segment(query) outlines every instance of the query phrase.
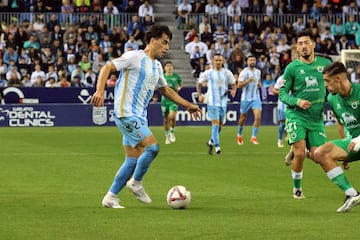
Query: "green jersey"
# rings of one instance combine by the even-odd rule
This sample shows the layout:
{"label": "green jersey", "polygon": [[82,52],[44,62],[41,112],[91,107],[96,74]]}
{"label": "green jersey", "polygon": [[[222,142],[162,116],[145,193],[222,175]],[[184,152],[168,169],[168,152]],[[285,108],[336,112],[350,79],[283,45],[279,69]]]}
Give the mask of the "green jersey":
{"label": "green jersey", "polygon": [[352,84],[352,86],[349,97],[345,99],[338,94],[334,95],[330,93],[327,98],[329,105],[334,113],[339,122],[343,125],[350,134],[352,138],[356,137],[360,135],[360,85],[356,84]]}
{"label": "green jersey", "polygon": [[[318,121],[323,120],[323,115],[326,92],[322,71],[331,62],[328,59],[316,56],[313,62],[309,64],[303,62],[297,59],[292,62],[286,67],[283,78],[284,82],[279,92],[279,96],[281,101],[287,104],[286,113],[287,118],[299,118],[305,121]],[[311,101],[311,106],[306,110],[302,109],[298,106],[300,99]]]}
{"label": "green jersey", "polygon": [[[165,72],[164,74],[164,78],[166,79],[167,83],[168,86],[174,90],[177,91],[177,88],[182,85],[182,81],[179,75],[175,73],[172,74],[172,76],[168,76]],[[172,102],[167,98],[163,96],[162,97],[161,103],[167,104]]]}

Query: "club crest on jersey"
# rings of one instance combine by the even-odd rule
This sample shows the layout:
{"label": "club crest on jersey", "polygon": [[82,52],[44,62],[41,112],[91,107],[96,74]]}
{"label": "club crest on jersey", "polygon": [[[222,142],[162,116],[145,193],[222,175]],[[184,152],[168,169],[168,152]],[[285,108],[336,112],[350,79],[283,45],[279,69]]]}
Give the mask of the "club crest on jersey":
{"label": "club crest on jersey", "polygon": [[106,106],[102,106],[104,107],[93,107],[93,111],[92,118],[94,124],[98,125],[102,125],[106,123],[107,121],[107,110]]}
{"label": "club crest on jersey", "polygon": [[350,113],[346,112],[343,112],[341,116],[344,121],[347,125],[357,123],[357,119]]}
{"label": "club crest on jersey", "polygon": [[302,75],[305,74],[305,73],[304,69],[300,69],[299,73]]}
{"label": "club crest on jersey", "polygon": [[318,72],[322,73],[323,72],[324,66],[318,66],[317,69]]}
{"label": "club crest on jersey", "polygon": [[358,105],[358,101],[354,101],[351,103],[351,107],[354,109],[357,109]]}

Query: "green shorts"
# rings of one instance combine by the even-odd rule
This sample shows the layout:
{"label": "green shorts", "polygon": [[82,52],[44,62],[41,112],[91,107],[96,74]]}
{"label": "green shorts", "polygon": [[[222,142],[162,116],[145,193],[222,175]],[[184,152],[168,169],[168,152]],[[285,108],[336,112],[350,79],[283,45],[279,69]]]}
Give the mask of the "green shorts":
{"label": "green shorts", "polygon": [[178,105],[176,103],[172,102],[164,102],[166,103],[161,103],[161,108],[163,116],[168,116],[171,110],[172,111],[177,112],[178,110]]}
{"label": "green shorts", "polygon": [[348,160],[345,161],[349,162],[356,161],[360,160],[360,151],[356,152],[349,152],[347,149],[347,148],[350,143],[352,139],[348,138],[350,139],[338,139],[330,141],[331,142],[335,144],[337,146],[342,149],[346,152],[347,152],[349,156]]}
{"label": "green shorts", "polygon": [[292,118],[288,119],[287,117],[286,122],[286,128],[288,135],[289,140],[289,144],[292,144],[299,141],[303,139],[306,141],[307,148],[313,147],[317,147],[325,143],[326,142],[326,138],[325,129],[323,121],[311,122],[304,121],[303,119]]}

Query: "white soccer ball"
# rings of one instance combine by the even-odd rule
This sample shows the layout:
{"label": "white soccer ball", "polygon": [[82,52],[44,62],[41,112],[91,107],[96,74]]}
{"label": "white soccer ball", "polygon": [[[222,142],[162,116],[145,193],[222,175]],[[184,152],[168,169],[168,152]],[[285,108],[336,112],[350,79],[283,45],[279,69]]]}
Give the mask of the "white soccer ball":
{"label": "white soccer ball", "polygon": [[174,209],[184,209],[188,207],[191,201],[191,194],[189,190],[185,187],[180,185],[178,185],[173,187],[168,191],[167,196],[167,202],[170,207]]}

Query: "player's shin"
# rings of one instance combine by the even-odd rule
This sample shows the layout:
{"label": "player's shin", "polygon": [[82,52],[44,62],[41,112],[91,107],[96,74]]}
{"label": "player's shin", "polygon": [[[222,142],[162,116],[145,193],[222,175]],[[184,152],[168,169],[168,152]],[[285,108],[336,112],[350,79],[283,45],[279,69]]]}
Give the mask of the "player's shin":
{"label": "player's shin", "polygon": [[134,171],[134,175],[133,176],[136,181],[141,181],[143,177],[147,171],[151,163],[155,158],[157,155],[159,151],[159,144],[152,144],[154,145],[147,146],[144,150],[144,151],[139,157]]}

